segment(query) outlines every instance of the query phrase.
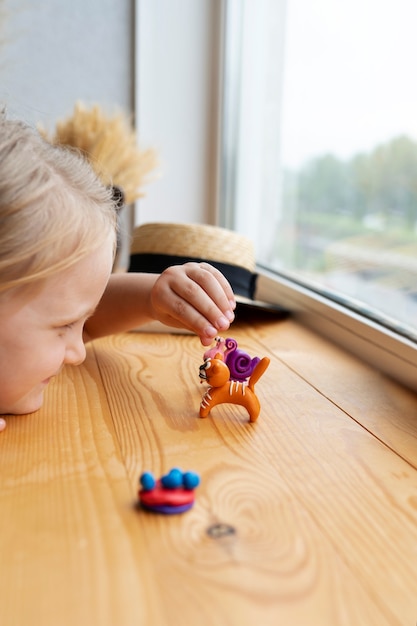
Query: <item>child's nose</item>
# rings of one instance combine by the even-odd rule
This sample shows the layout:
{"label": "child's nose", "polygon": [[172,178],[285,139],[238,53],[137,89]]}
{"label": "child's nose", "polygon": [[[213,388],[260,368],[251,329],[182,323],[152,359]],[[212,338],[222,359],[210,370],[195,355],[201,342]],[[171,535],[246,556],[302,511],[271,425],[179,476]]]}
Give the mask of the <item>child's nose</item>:
{"label": "child's nose", "polygon": [[84,342],[81,336],[69,339],[66,350],[64,363],[74,365],[79,365],[85,360],[86,356],[86,350]]}

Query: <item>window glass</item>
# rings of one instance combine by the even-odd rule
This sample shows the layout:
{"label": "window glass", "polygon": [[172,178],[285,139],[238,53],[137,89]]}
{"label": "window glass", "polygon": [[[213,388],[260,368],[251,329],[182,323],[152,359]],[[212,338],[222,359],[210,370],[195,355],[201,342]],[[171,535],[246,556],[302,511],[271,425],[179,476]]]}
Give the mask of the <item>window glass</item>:
{"label": "window glass", "polygon": [[304,283],[414,338],[417,325],[417,83],[414,79],[414,65],[417,58],[417,39],[414,32],[417,15],[417,4],[412,0],[286,0],[262,0],[255,2],[240,0],[229,4],[226,25],[226,59],[224,168],[222,195],[225,224],[255,237],[259,263]]}

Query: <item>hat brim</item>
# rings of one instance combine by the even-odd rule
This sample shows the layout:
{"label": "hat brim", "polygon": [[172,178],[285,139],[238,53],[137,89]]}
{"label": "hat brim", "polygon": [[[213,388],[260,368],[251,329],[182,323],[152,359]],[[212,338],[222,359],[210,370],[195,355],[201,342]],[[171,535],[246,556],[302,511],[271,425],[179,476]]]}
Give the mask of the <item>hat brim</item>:
{"label": "hat brim", "polygon": [[[188,262],[208,263],[220,271],[230,283],[239,307],[258,309],[274,313],[283,313],[283,308],[274,304],[256,298],[258,276],[255,266],[253,244],[247,237],[232,231],[214,226],[166,223],[151,223],[139,226],[135,229],[130,256],[129,272],[135,272],[159,274],[172,265],[183,265]],[[151,323],[152,327],[159,324]]]}
{"label": "hat brim", "polygon": [[214,260],[194,257],[161,254],[145,253],[131,254],[130,261],[129,272],[138,272],[159,274],[169,267],[175,265],[181,265],[188,262],[205,262],[210,264],[221,272],[229,282],[235,295],[236,302],[241,305],[250,307],[259,308],[273,312],[283,311],[281,307],[277,305],[256,299],[255,297],[258,274],[241,267],[232,264],[224,263],[220,263]]}
{"label": "hat brim", "polygon": [[240,295],[235,293],[235,298],[238,305],[241,305],[245,307],[251,308],[261,309],[273,313],[281,313],[287,310],[278,305],[255,299],[251,299]]}
{"label": "hat brim", "polygon": [[190,262],[202,263],[204,262],[208,263],[220,271],[229,282],[235,294],[236,295],[249,300],[254,300],[254,295],[256,287],[257,274],[243,267],[234,264],[221,262],[208,258],[156,253],[135,253],[130,256],[129,272],[140,272],[160,274],[166,269],[171,266],[180,265]]}

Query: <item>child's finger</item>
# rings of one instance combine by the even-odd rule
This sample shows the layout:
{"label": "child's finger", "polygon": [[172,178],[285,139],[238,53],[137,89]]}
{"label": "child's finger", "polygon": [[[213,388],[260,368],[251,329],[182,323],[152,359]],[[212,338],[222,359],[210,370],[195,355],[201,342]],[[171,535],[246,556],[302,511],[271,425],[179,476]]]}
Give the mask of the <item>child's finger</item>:
{"label": "child's finger", "polygon": [[[160,312],[164,313],[177,323],[175,325],[183,326],[195,332],[200,335],[205,334],[210,337],[215,336],[218,331],[226,330],[235,316],[229,305],[225,313],[216,303],[205,289],[188,277],[181,279],[175,285],[171,284],[171,288],[162,294],[159,300],[159,308]],[[216,290],[211,286],[205,286],[211,293]]]}
{"label": "child's finger", "polygon": [[[177,292],[192,304],[213,323],[218,316],[219,311],[231,321],[233,318],[233,311],[235,307],[235,301],[232,289],[225,277],[214,267],[206,263],[191,263],[184,266],[187,276],[193,284],[184,283],[185,293]],[[207,295],[208,299],[203,297],[202,291]]]}
{"label": "child's finger", "polygon": [[227,330],[234,317],[233,309],[235,305],[233,292],[229,284],[219,271],[207,264],[189,263],[183,266],[170,268],[163,273],[157,283],[154,295],[156,302],[155,308],[162,313],[171,325],[186,327],[199,335],[203,343],[211,342],[213,337],[220,331]]}
{"label": "child's finger", "polygon": [[222,287],[228,301],[228,306],[234,310],[236,306],[235,296],[231,286],[227,279],[225,277],[218,269],[207,263],[200,263],[200,268],[201,268],[211,273],[215,277]]}

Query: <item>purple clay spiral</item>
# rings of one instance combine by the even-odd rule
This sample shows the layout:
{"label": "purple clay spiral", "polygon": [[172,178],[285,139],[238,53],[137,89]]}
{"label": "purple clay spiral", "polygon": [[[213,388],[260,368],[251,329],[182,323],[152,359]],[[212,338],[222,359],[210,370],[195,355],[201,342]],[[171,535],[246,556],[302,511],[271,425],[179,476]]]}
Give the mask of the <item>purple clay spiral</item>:
{"label": "purple clay spiral", "polygon": [[230,372],[230,379],[236,381],[243,382],[250,377],[255,367],[260,360],[259,356],[251,358],[250,355],[239,349],[236,348],[225,355],[225,360]]}
{"label": "purple clay spiral", "polygon": [[237,341],[234,339],[229,337],[224,340],[224,352],[225,358],[231,352],[236,350],[238,345]]}

